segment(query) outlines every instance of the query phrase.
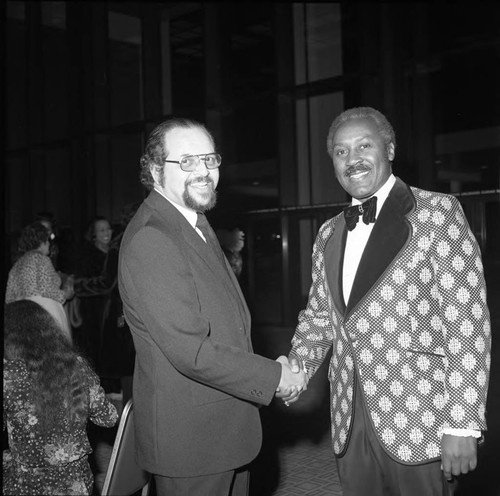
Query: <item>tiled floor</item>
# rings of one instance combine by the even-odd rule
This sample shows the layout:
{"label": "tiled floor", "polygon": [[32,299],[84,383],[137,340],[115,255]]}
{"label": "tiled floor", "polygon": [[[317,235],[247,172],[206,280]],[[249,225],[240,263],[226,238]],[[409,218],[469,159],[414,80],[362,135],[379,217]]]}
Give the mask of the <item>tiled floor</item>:
{"label": "tiled floor", "polygon": [[341,496],[342,492],[336,470],[329,434],[317,445],[310,442],[303,442],[296,446],[284,448],[280,451],[279,456],[281,471],[280,482],[277,489],[273,492],[273,496]]}

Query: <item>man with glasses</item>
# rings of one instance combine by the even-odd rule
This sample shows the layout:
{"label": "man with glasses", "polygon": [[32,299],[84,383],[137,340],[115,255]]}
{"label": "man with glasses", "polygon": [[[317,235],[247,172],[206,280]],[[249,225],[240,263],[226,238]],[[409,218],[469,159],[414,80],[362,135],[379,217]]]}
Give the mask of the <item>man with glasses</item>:
{"label": "man with glasses", "polygon": [[248,494],[248,472],[246,467],[260,451],[262,437],[258,406],[270,404],[274,395],[290,397],[306,388],[306,376],[302,371],[294,373],[283,356],[276,361],[253,354],[250,338],[250,315],[237,281],[204,214],[215,205],[221,157],[216,151],[213,137],[202,124],[185,119],[171,119],[157,126],[150,135],[141,162],[141,181],[151,192],[126,228],[120,250],[119,285],[126,319],[132,332],[137,353],[133,393],[136,423],[137,453],[140,466],[155,475],[157,496],[194,495],[240,496]]}

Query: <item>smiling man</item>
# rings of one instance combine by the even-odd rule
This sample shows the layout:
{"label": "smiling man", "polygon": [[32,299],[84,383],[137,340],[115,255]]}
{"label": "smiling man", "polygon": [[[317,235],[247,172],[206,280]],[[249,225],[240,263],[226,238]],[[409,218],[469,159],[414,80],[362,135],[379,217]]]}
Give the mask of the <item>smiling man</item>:
{"label": "smiling man", "polygon": [[133,390],[138,464],[154,476],[157,496],[247,496],[249,475],[246,467],[260,451],[262,436],[258,407],[270,403],[273,397],[291,391],[291,396],[306,388],[306,376],[302,371],[292,373],[285,357],[276,361],[253,354],[250,336],[251,325],[249,312],[238,283],[204,214],[215,205],[221,157],[216,151],[213,137],[201,123],[185,119],[171,119],[160,124],[150,134],[141,163],[141,180],[151,191],[127,226],[120,248],[119,271],[119,288],[124,307],[124,314],[133,336],[136,353]]}
{"label": "smiling man", "polygon": [[454,488],[453,478],[475,469],[477,461],[477,439],[486,428],[485,411],[490,363],[491,331],[480,250],[456,197],[409,186],[391,173],[396,146],[395,132],[383,114],[368,106],[346,110],[333,121],[327,139],[327,146],[338,181],[352,198],[351,206],[321,226],[313,249],[312,280],[307,307],[300,314],[289,357],[290,363],[301,362],[311,378],[331,348],[332,352],[330,367],[332,439],[344,496],[439,496],[451,494]]}

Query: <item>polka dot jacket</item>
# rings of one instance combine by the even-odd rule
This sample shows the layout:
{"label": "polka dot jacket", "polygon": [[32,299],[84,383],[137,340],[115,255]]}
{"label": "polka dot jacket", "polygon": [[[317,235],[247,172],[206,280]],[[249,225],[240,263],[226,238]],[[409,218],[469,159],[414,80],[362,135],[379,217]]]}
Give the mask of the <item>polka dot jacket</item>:
{"label": "polka dot jacket", "polygon": [[432,460],[440,457],[440,436],[443,428],[486,430],[485,408],[489,376],[491,333],[480,250],[456,197],[409,187],[398,179],[379,214],[359,265],[347,307],[342,298],[342,263],[346,232],[343,216],[339,215],[325,222],[318,232],[312,255],[312,282],[306,309],[301,312],[292,344],[291,354],[301,358],[310,376],[314,374],[331,348],[332,354],[329,370],[333,448],[336,456],[342,456],[347,447],[353,414],[355,380],[359,380],[365,404],[370,414],[374,430],[388,454],[401,463],[414,464]]}

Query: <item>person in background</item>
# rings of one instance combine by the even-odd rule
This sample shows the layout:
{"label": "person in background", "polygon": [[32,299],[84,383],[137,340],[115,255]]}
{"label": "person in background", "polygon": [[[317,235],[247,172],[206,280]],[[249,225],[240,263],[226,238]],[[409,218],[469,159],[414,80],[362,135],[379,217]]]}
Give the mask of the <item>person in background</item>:
{"label": "person in background", "polygon": [[135,351],[132,336],[123,314],[123,307],[119,293],[117,281],[119,249],[124,230],[139,206],[139,202],[123,205],[120,222],[117,235],[111,240],[103,272],[100,276],[86,279],[79,280],[75,286],[75,294],[101,294],[104,299],[104,305],[99,352],[99,372],[101,381],[107,392],[113,395],[121,395],[123,406],[132,396],[132,380],[135,357]]}
{"label": "person in background", "polygon": [[75,275],[75,293],[79,301],[79,314],[81,318],[81,325],[74,332],[75,339],[78,345],[91,361],[95,368],[99,371],[100,365],[99,360],[101,341],[101,333],[106,302],[106,295],[101,288],[95,288],[93,284],[85,284],[84,281],[101,276],[105,272],[110,244],[112,237],[112,230],[109,222],[104,216],[98,216],[91,220],[85,236],[85,242],[79,260]]}
{"label": "person in background", "polygon": [[53,265],[56,270],[59,270],[59,247],[57,237],[57,228],[55,218],[53,214],[49,212],[39,212],[35,217],[35,222],[39,222],[45,226],[49,233],[49,256]]}
{"label": "person in background", "polygon": [[117,410],[107,399],[95,373],[84,359],[77,354],[51,315],[35,302],[26,299],[6,304],[4,321],[3,418],[3,430],[8,429],[9,451],[4,453],[3,476],[3,494],[10,495],[92,495],[93,477],[88,461],[88,456],[92,451],[87,436],[86,429],[88,420],[103,427],[112,427],[118,420]]}
{"label": "person in background", "polygon": [[120,247],[118,279],[125,317],[133,336],[136,353],[133,388],[137,458],[139,465],[154,475],[157,496],[195,495],[244,496],[248,494],[248,465],[260,450],[262,437],[259,407],[270,403],[275,394],[293,396],[307,385],[303,371],[293,372],[284,356],[276,361],[253,354],[250,335],[251,325],[249,312],[238,283],[204,214],[215,205],[221,158],[216,151],[213,138],[205,126],[192,120],[176,118],[160,123],[150,134],[141,161],[141,180],[151,191],[127,226]]}
{"label": "person in background", "polygon": [[60,277],[55,270],[49,257],[50,243],[50,234],[44,225],[39,222],[34,222],[23,229],[18,241],[18,258],[9,272],[4,302],[8,303],[22,299],[33,298],[43,302],[42,304],[47,307],[58,321],[67,336],[71,337],[71,330],[63,306],[65,302],[74,297],[73,278],[67,278],[63,285]]}
{"label": "person in background", "polygon": [[107,218],[101,216],[97,216],[90,222],[84,237],[85,240],[80,257],[78,275],[84,277],[91,277],[100,274],[104,265],[107,254],[109,250],[113,232],[110,223]]}
{"label": "person in background", "polygon": [[245,241],[245,237],[244,232],[237,227],[234,227],[230,229],[217,229],[216,232],[217,237],[221,245],[223,251],[235,275],[238,279],[241,277],[243,266],[243,260],[241,252],[244,247]]}
{"label": "person in background", "polygon": [[437,496],[451,494],[456,484],[451,479],[475,469],[477,462],[477,442],[486,426],[485,412],[490,366],[491,332],[481,254],[459,202],[454,196],[423,190],[406,184],[392,173],[396,142],[394,130],[384,115],[368,106],[346,110],[333,121],[327,139],[327,147],[339,183],[352,198],[352,205],[321,226],[314,245],[312,257],[312,280],[307,307],[300,314],[289,357],[292,363],[300,361],[311,378],[331,349],[332,355],[330,364],[332,439],[344,496],[382,496],[393,494]]}

